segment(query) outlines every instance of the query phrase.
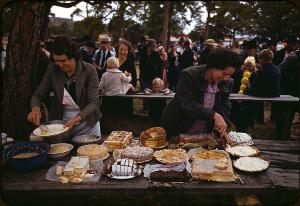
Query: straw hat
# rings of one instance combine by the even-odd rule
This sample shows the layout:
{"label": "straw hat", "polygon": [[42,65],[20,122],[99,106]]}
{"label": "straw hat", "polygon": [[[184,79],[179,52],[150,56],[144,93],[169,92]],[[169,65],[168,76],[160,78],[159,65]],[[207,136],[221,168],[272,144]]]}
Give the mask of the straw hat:
{"label": "straw hat", "polygon": [[214,39],[207,39],[204,43],[204,45],[213,46],[211,47],[216,47],[218,45],[215,41]]}
{"label": "straw hat", "polygon": [[111,42],[110,38],[108,37],[100,37],[99,39],[99,43],[102,44],[107,44]]}

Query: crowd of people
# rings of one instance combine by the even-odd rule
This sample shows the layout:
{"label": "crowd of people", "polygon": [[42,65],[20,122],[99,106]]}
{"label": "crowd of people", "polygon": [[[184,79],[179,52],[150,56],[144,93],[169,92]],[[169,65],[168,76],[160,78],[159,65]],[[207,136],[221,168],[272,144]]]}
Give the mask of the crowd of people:
{"label": "crowd of people", "polygon": [[[284,41],[279,43],[270,42],[260,45],[254,40],[248,41],[236,48],[226,48],[229,52],[234,52],[237,56],[225,54],[213,59],[219,49],[224,49],[221,44],[212,39],[207,39],[203,44],[203,48],[199,49],[191,40],[182,38],[177,42],[172,43],[166,48],[147,36],[142,37],[135,50],[130,42],[120,38],[117,45],[113,48],[110,37],[99,35],[98,42],[86,41],[75,51],[76,47],[66,56],[73,56],[78,53],[76,59],[87,63],[97,73],[98,81],[97,90],[104,95],[124,95],[137,92],[139,90],[146,95],[157,93],[169,94],[174,92],[184,96],[189,92],[193,92],[194,88],[189,91],[183,85],[182,81],[189,83],[189,79],[184,79],[184,74],[187,68],[201,68],[206,71],[212,68],[216,68],[224,73],[225,65],[213,65],[217,63],[208,61],[218,61],[222,63],[222,58],[236,58],[224,63],[234,67],[234,71],[230,71],[225,77],[202,89],[213,94],[214,102],[204,107],[213,110],[216,96],[221,89],[222,81],[232,81],[232,85],[226,85],[227,93],[241,93],[264,97],[277,97],[284,94],[300,97],[297,82],[299,82],[299,41],[296,37],[291,35]],[[264,124],[264,103],[250,102],[236,102],[231,105],[231,113],[226,114],[226,120],[232,121],[238,131],[247,131],[253,127],[255,122]],[[283,103],[272,104],[272,120],[276,121],[277,127],[277,133],[279,137],[289,136],[290,127],[298,105],[288,106]],[[59,64],[60,59],[55,59],[56,54],[52,42],[42,43],[40,53],[46,59],[44,63],[39,65],[42,74],[40,80],[47,78],[48,72],[44,75],[48,62]],[[164,110],[170,110],[164,101],[160,104],[144,101],[144,109],[149,109],[149,114],[154,111],[152,116],[157,125]],[[74,73],[71,79],[65,78],[65,83],[68,87],[67,91],[73,99],[79,98],[73,82],[80,81]],[[188,112],[194,112],[192,103],[185,99],[180,106],[189,108]],[[204,125],[196,120],[194,126],[188,129],[194,132],[193,128],[198,128]],[[137,76],[135,61],[139,61],[139,76]],[[132,111],[132,102],[123,103]],[[59,40],[66,37],[57,37],[54,42]],[[195,71],[190,71],[192,75],[197,75]],[[211,76],[219,74],[216,72],[212,72]],[[28,118],[33,121],[34,115]],[[238,57],[241,64],[236,63]],[[138,88],[138,79],[141,84]],[[285,108],[284,113],[281,107]],[[185,78],[189,78],[187,73]],[[171,104],[181,104],[180,102]],[[210,120],[214,118],[210,115]],[[212,65],[209,69],[208,65]]]}

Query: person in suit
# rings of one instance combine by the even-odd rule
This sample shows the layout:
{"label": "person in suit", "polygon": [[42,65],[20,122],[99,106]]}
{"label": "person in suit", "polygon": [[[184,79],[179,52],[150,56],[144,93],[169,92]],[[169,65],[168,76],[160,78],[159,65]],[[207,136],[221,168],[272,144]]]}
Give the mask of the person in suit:
{"label": "person in suit", "polygon": [[174,91],[176,91],[176,87],[179,80],[180,74],[180,69],[179,64],[181,56],[181,54],[180,53],[176,51],[176,44],[172,44],[171,46],[171,50],[168,54],[169,69],[168,76],[169,74],[168,80],[169,78],[169,88]]}
{"label": "person in suit", "polygon": [[71,136],[75,136],[87,134],[101,137],[100,128],[100,122],[101,114],[99,108],[99,82],[96,71],[93,65],[84,62],[80,60],[79,48],[67,38],[62,36],[59,36],[53,41],[52,54],[54,62],[49,64],[46,72],[39,86],[31,99],[31,111],[26,118],[37,126],[40,125],[41,115],[41,105],[43,100],[49,97],[50,93],[54,93],[49,111],[49,120],[68,120],[64,127],[72,128],[72,132]]}
{"label": "person in suit", "polygon": [[180,65],[181,71],[186,68],[191,67],[189,66],[193,66],[194,60],[194,53],[190,46],[190,39],[189,41],[188,39],[184,41],[184,51],[181,57],[180,61]]}
{"label": "person in suit", "polygon": [[241,61],[238,55],[234,52],[224,48],[214,48],[208,57],[208,61],[206,65],[194,66],[188,68],[182,71],[181,77],[179,81],[175,95],[163,111],[159,124],[165,129],[169,138],[183,133],[194,134],[208,134],[215,130],[226,141],[230,142],[227,135],[227,129],[230,125],[229,115],[230,113],[230,104],[229,97],[233,83],[230,77],[236,69],[241,66]]}
{"label": "person in suit", "polygon": [[100,48],[97,50],[96,51],[93,58],[93,64],[96,66],[98,74],[98,77],[100,80],[104,72],[106,72],[107,63],[106,62],[108,58],[114,56],[114,52],[113,54],[109,49],[110,39],[107,37],[103,37],[99,36],[99,44]]}

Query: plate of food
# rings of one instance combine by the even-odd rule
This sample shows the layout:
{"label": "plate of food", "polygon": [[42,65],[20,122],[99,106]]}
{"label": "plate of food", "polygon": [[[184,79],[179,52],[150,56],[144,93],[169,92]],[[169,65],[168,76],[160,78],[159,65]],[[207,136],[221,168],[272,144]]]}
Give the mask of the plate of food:
{"label": "plate of food", "polygon": [[184,150],[180,148],[178,149],[165,149],[154,152],[154,157],[160,162],[164,164],[179,164],[186,161],[187,159],[187,152]]}
{"label": "plate of food", "polygon": [[140,175],[142,172],[142,167],[137,165],[137,164],[134,160],[125,158],[126,159],[118,159],[112,164],[108,164],[107,169],[107,176],[113,179],[117,179],[122,180],[127,179],[131,179],[135,177]]}
{"label": "plate of food", "polygon": [[251,156],[255,156],[259,154],[259,150],[255,147],[246,145],[237,145],[232,147],[229,145],[227,145],[225,150],[231,155],[233,156],[242,157]]}
{"label": "plate of food", "polygon": [[68,128],[67,126],[65,129],[63,124],[48,124],[50,125],[46,125],[47,129],[43,129],[43,127],[39,127],[34,130],[33,133],[35,135],[45,137],[57,135],[65,132],[69,129]]}
{"label": "plate of food", "polygon": [[259,157],[240,157],[239,159],[235,160],[233,164],[235,168],[241,171],[246,172],[253,173],[257,172],[261,172],[269,168],[270,162],[263,159]]}

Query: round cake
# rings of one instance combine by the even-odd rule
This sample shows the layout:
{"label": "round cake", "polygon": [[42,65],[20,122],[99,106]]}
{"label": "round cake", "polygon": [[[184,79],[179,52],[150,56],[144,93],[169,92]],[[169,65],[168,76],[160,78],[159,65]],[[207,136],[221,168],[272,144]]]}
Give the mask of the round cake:
{"label": "round cake", "polygon": [[167,146],[167,136],[165,130],[161,127],[154,127],[142,132],[140,136],[140,139],[142,146],[147,147],[154,148],[152,149],[161,148]]}
{"label": "round cake", "polygon": [[146,162],[151,160],[153,156],[153,149],[146,147],[135,146],[133,147],[128,147],[122,151],[121,156],[121,158],[126,158],[135,160],[138,163]]}
{"label": "round cake", "polygon": [[80,156],[88,156],[90,160],[102,159],[102,158],[106,159],[105,158],[110,155],[109,154],[106,147],[102,145],[94,144],[88,144],[90,145],[85,145],[78,148],[77,151],[77,155]]}

